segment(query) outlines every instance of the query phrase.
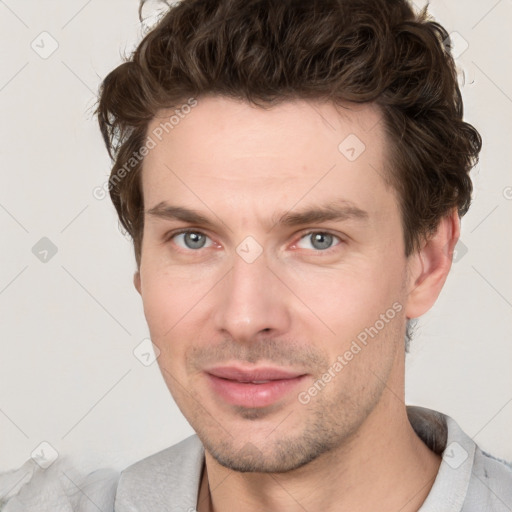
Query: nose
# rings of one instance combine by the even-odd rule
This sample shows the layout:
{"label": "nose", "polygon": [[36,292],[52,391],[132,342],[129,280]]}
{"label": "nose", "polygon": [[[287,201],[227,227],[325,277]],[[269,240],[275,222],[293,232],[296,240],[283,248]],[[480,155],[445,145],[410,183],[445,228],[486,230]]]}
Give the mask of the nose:
{"label": "nose", "polygon": [[249,343],[256,340],[262,334],[269,336],[276,336],[284,334],[289,330],[291,321],[290,310],[291,301],[290,292],[283,284],[282,280],[276,276],[277,272],[269,267],[264,253],[251,264],[235,253],[232,269],[217,287],[216,307],[214,319],[216,328],[224,334],[241,343]]}

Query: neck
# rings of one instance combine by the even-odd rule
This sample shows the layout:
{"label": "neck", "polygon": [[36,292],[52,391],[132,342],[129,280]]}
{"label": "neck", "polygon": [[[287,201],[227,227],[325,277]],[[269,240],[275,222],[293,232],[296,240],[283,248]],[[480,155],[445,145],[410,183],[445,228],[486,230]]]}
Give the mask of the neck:
{"label": "neck", "polygon": [[399,510],[403,512],[417,512],[429,493],[438,471],[441,458],[428,449],[414,431],[409,422],[403,400],[404,393],[403,384],[399,378],[395,385],[390,381],[378,404],[355,434],[342,445],[298,469],[284,473],[239,473],[221,466],[209,453],[205,451],[205,467],[199,497],[198,512],[224,512],[239,509],[249,512],[261,511],[300,512],[307,510],[370,512],[376,510]]}

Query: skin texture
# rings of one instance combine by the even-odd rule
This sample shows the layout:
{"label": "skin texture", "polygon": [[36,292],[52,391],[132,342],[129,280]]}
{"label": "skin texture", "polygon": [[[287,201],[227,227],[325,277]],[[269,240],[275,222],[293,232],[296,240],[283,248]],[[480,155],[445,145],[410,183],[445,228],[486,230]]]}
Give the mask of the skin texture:
{"label": "skin texture", "polygon": [[[350,105],[339,109],[328,103],[293,101],[265,110],[222,97],[204,97],[186,118],[165,135],[145,158],[142,180],[146,215],[140,268],[133,281],[141,296],[153,343],[161,350],[158,362],[169,391],[206,447],[206,465],[198,508],[202,510],[326,510],[417,510],[428,494],[441,460],[418,439],[407,419],[404,401],[404,336],[406,319],[419,317],[433,305],[444,283],[460,228],[456,211],[446,217],[422,250],[406,258],[397,195],[384,179],[388,146],[378,109],[371,105]],[[271,366],[307,375],[294,390],[266,407],[232,406],[214,391],[204,370],[216,365]],[[344,219],[308,222],[292,226],[278,222],[285,215],[329,204],[350,207]],[[193,210],[209,220],[208,224],[161,217],[148,212],[163,203]],[[352,133],[365,144],[365,150],[352,162],[337,147]],[[344,357],[363,331],[373,326],[378,330],[352,357]],[[203,247],[190,246],[191,237],[174,233],[182,229],[205,235]],[[331,378],[316,394],[307,391],[331,368]],[[167,116],[164,111],[149,126],[148,134]],[[316,243],[310,231],[332,234]],[[340,371],[333,368],[341,355],[346,363]],[[365,214],[352,215],[356,208]]]}

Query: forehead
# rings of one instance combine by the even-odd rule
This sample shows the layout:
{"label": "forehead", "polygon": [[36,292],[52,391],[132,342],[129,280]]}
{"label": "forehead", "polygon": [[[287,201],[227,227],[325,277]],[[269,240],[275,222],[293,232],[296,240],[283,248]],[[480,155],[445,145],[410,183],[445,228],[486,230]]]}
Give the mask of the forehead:
{"label": "forehead", "polygon": [[363,202],[368,210],[378,210],[385,202],[395,198],[383,179],[385,171],[386,147],[379,108],[369,104],[351,104],[336,106],[330,103],[299,100],[282,103],[269,109],[253,106],[245,102],[217,96],[198,98],[196,106],[176,113],[175,109],[162,111],[149,124],[147,134],[154,142],[154,147],[144,159],[142,178],[145,208],[151,207],[160,202],[182,200],[195,207],[213,203],[224,208],[230,203],[235,208],[265,209],[270,217],[277,209],[286,209],[299,202],[348,200],[352,202]]}

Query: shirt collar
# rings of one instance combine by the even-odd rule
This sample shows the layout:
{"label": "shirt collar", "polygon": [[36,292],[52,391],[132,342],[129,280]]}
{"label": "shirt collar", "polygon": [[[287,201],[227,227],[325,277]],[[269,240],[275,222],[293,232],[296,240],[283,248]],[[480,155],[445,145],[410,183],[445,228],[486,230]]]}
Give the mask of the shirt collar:
{"label": "shirt collar", "polygon": [[407,406],[407,413],[411,424],[416,433],[431,450],[442,456],[442,461],[436,478],[429,494],[418,512],[460,512],[463,507],[472,473],[476,447],[474,441],[465,434],[456,422],[448,416],[433,410],[414,406]]}
{"label": "shirt collar", "polygon": [[[429,448],[437,454],[442,456],[442,461],[437,475],[429,494],[418,512],[461,512],[468,490],[473,468],[476,445],[472,439],[464,433],[457,423],[450,417],[437,411],[415,406],[407,406],[407,412],[409,420],[416,433]],[[187,461],[193,468],[194,481],[183,482],[178,486],[183,489],[190,489],[191,493],[184,497],[187,502],[192,502],[196,506],[204,458],[204,448],[196,435],[187,440],[191,445],[193,457]]]}

